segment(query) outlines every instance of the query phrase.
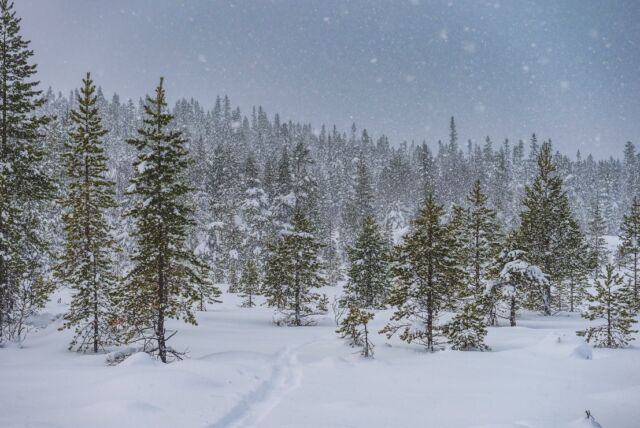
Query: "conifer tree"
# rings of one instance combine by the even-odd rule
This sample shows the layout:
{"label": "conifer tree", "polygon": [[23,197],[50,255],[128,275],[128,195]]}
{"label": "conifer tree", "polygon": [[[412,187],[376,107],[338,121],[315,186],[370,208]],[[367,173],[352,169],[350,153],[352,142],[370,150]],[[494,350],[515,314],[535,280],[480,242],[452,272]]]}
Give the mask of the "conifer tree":
{"label": "conifer tree", "polygon": [[448,323],[442,327],[442,332],[447,338],[453,350],[468,351],[485,351],[490,349],[484,342],[487,332],[482,306],[479,301],[474,300],[464,305],[461,311]]}
{"label": "conifer tree", "polygon": [[54,188],[49,172],[45,167],[45,151],[43,141],[42,127],[51,119],[36,112],[46,102],[37,88],[38,82],[32,79],[36,71],[36,65],[30,63],[34,53],[29,48],[29,41],[23,39],[20,33],[20,19],[16,15],[12,3],[7,0],[0,0],[0,112],[0,158],[1,162],[0,175],[0,343],[14,336],[16,324],[23,321],[14,311],[21,305],[44,300],[41,294],[48,287],[37,287],[42,281],[42,260],[47,244],[41,237],[41,219],[36,205],[52,199]]}
{"label": "conifer tree", "polygon": [[369,337],[369,323],[374,317],[373,313],[362,310],[355,305],[351,305],[347,315],[340,323],[340,328],[336,331],[341,338],[348,339],[350,346],[362,348],[361,355],[366,358],[372,358],[374,354],[374,346]]}
{"label": "conifer tree", "polygon": [[267,304],[277,308],[282,317],[275,322],[295,326],[300,326],[313,324],[312,316],[318,313],[317,306],[320,295],[312,290],[324,285],[325,281],[321,273],[322,266],[319,257],[321,246],[315,235],[315,230],[304,211],[299,207],[294,210],[292,229],[283,233],[281,238],[271,247],[270,256],[267,262],[266,273],[264,284],[264,293],[267,297]]}
{"label": "conifer tree", "polygon": [[634,302],[636,309],[640,308],[640,198],[636,197],[633,200],[628,212],[623,218],[622,224],[620,227],[620,244],[618,250],[618,264],[622,267],[626,268],[627,272],[625,274],[630,281],[633,294]]}
{"label": "conifer tree", "polygon": [[469,265],[473,288],[477,291],[483,290],[488,278],[488,270],[492,261],[498,253],[500,248],[500,226],[496,219],[496,212],[487,206],[487,197],[482,191],[480,180],[474,182],[473,189],[468,197],[469,207],[467,211],[467,215],[465,247],[469,254]]}
{"label": "conifer tree", "polygon": [[260,283],[256,266],[256,264],[253,259],[249,258],[245,263],[239,281],[239,287],[242,299],[243,297],[242,307],[246,307],[250,308],[256,305],[254,297],[260,293]]}
{"label": "conifer tree", "polygon": [[623,278],[620,274],[616,273],[613,265],[609,264],[606,268],[605,276],[595,284],[595,293],[588,296],[589,305],[583,317],[591,321],[604,320],[603,324],[590,327],[576,333],[584,337],[587,342],[593,342],[594,346],[612,348],[626,347],[630,341],[635,339],[631,336],[638,331],[632,329],[635,319],[632,314],[633,310],[633,291],[623,284]]}
{"label": "conifer tree", "polygon": [[451,286],[451,277],[459,274],[459,268],[455,260],[449,257],[449,252],[454,243],[450,228],[442,222],[443,208],[435,202],[433,195],[429,194],[412,225],[412,230],[406,235],[402,244],[396,248],[393,269],[396,280],[396,285],[389,298],[389,303],[396,307],[390,323],[380,331],[390,337],[399,331],[400,339],[409,343],[415,342],[425,346],[427,350],[434,351],[439,347],[440,327],[437,322],[439,313],[445,302],[444,296],[448,293],[447,287]]}
{"label": "conifer tree", "polygon": [[346,225],[347,242],[353,240],[358,234],[363,220],[367,217],[373,217],[374,213],[373,202],[374,198],[371,181],[370,174],[364,158],[360,156],[357,165],[355,181],[353,185],[352,196],[348,202],[345,211],[345,217],[344,221]]}
{"label": "conifer tree", "polygon": [[538,172],[533,184],[526,188],[526,195],[523,202],[525,208],[521,215],[521,225],[517,232],[517,246],[525,252],[532,263],[540,267],[548,276],[549,281],[545,284],[537,298],[537,304],[545,315],[550,315],[553,304],[553,287],[560,289],[565,281],[570,277],[570,266],[579,265],[575,258],[579,255],[575,250],[576,242],[579,237],[579,228],[570,210],[568,197],[562,187],[562,179],[556,172],[556,167],[552,158],[552,151],[550,142],[546,142],[541,145],[537,161]]}
{"label": "conifer tree", "polygon": [[531,294],[537,298],[543,291],[547,280],[546,276],[539,267],[530,263],[524,251],[515,249],[511,243],[511,248],[503,249],[496,258],[490,270],[493,279],[485,291],[483,299],[488,326],[498,326],[498,312],[501,305],[505,305],[511,327],[516,326],[516,318],[517,312],[523,300]]}
{"label": "conifer tree", "polygon": [[[180,132],[168,129],[173,117],[167,111],[162,77],[153,97],[147,97],[144,107],[144,125],[138,131],[138,138],[129,141],[139,152],[134,164],[135,172],[129,194],[135,198],[134,206],[128,214],[135,220],[136,226],[134,234],[136,245],[132,258],[134,265],[127,278],[127,285],[120,297],[130,324],[133,328],[128,339],[144,341],[146,351],[157,354],[161,361],[166,363],[170,354],[179,358],[179,354],[167,346],[167,340],[175,334],[166,332],[166,320],[170,318],[183,319],[186,323],[197,324],[192,308],[199,300],[203,287],[207,282],[204,264],[187,249],[186,242],[188,229],[193,223],[193,211],[187,204],[187,195],[191,190],[185,182],[185,171],[188,165],[186,143]],[[207,295],[216,295],[219,291],[209,284]]]}
{"label": "conifer tree", "polygon": [[382,234],[378,225],[373,217],[368,216],[363,219],[358,237],[352,246],[347,249],[350,266],[348,272],[349,280],[345,287],[345,301],[357,304],[360,308],[384,308],[390,284],[389,277],[389,252],[387,243]]}
{"label": "conifer tree", "polygon": [[105,211],[115,207],[113,183],[106,178],[108,167],[102,139],[107,132],[102,125],[96,102],[95,87],[88,72],[77,100],[78,108],[69,114],[75,128],[70,135],[70,142],[66,144],[64,156],[67,170],[68,191],[63,203],[66,211],[63,216],[66,239],[65,251],[57,268],[58,278],[71,286],[74,293],[69,310],[65,315],[64,328],[75,328],[75,335],[70,347],[81,351],[90,350],[97,352],[113,342],[112,318],[114,314],[113,293],[117,278],[113,276],[111,255],[114,245],[109,225],[105,219]]}
{"label": "conifer tree", "polygon": [[602,269],[608,260],[608,251],[606,247],[606,243],[604,236],[606,233],[606,224],[602,216],[599,199],[598,197],[591,211],[591,217],[588,226],[588,242],[590,254],[590,267],[592,268],[594,278],[597,278],[600,274]]}

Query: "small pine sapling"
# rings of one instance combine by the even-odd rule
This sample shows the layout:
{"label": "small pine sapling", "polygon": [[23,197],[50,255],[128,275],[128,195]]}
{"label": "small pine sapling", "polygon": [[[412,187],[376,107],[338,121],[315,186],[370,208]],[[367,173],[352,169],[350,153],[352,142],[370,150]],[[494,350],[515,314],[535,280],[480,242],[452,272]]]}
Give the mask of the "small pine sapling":
{"label": "small pine sapling", "polygon": [[485,324],[484,314],[481,306],[476,300],[465,305],[460,313],[459,313],[448,323],[444,325],[442,329],[443,333],[447,338],[453,350],[468,351],[486,351],[490,349],[484,342],[487,332]]}
{"label": "small pine sapling", "polygon": [[632,334],[638,332],[632,329],[635,320],[632,314],[634,299],[632,282],[624,286],[622,276],[614,271],[614,266],[610,264],[606,266],[605,277],[595,283],[595,293],[588,296],[589,305],[583,317],[591,321],[604,320],[605,322],[577,332],[578,336],[583,336],[588,343],[593,342],[595,347],[617,348],[626,347],[633,338]]}
{"label": "small pine sapling", "polygon": [[340,336],[341,338],[348,339],[350,346],[362,348],[361,355],[366,358],[372,358],[374,354],[373,350],[374,346],[369,339],[369,334],[368,323],[374,318],[374,314],[360,309],[356,306],[351,306],[347,315],[340,323],[340,328],[336,331]]}

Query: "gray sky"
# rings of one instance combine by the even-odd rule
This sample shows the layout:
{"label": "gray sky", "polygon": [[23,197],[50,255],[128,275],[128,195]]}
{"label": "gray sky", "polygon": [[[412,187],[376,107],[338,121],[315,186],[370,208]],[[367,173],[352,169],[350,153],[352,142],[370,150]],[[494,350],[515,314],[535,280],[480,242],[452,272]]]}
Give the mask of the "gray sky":
{"label": "gray sky", "polygon": [[458,1],[398,0],[394,1],[286,0],[221,1],[129,0],[17,0],[15,6],[23,20],[23,32],[33,43],[42,84],[64,92],[77,87],[84,73],[89,70],[108,95],[116,91],[123,97],[137,98],[152,90],[161,74],[167,80],[169,98],[194,97],[206,107],[212,107],[216,94],[226,94],[248,114],[250,106],[261,104],[270,112],[318,126],[323,122],[346,129],[354,121],[374,134],[385,133],[395,142],[405,139],[432,143],[447,136],[448,117],[456,116],[461,140],[483,140],[488,134],[495,141],[525,139],[534,131],[542,138],[552,138],[556,147],[573,155],[577,149],[601,157],[611,155],[620,156],[625,141],[639,142],[640,130],[640,0]]}

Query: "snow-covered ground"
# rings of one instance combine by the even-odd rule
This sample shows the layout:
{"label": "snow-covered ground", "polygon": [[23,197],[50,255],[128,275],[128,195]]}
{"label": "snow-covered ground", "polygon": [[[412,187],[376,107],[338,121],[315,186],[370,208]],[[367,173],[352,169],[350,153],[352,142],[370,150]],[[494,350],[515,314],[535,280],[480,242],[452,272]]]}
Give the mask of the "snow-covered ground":
{"label": "snow-covered ground", "polygon": [[[57,332],[60,320],[29,336],[22,350],[12,346],[0,350],[0,427],[210,427],[310,428],[315,427],[439,427],[544,428],[593,426],[583,418],[588,408],[604,428],[640,427],[640,341],[632,348],[620,350],[590,349],[574,333],[585,325],[578,315],[524,316],[519,327],[491,328],[487,340],[493,351],[487,353],[446,351],[430,354],[416,347],[375,335],[375,360],[363,360],[336,335],[332,315],[320,320],[318,326],[294,328],[273,326],[271,310],[265,308],[241,309],[236,295],[223,294],[224,303],[211,306],[207,312],[198,313],[199,327],[174,323],[180,331],[171,344],[178,349],[189,349],[189,359],[164,366],[144,354],[136,354],[118,366],[106,366],[104,355],[83,355],[66,350],[71,332]],[[64,311],[68,296],[62,293],[62,304],[55,297],[42,320],[51,319]],[[391,312],[381,310],[374,321],[375,330],[383,326]]]}

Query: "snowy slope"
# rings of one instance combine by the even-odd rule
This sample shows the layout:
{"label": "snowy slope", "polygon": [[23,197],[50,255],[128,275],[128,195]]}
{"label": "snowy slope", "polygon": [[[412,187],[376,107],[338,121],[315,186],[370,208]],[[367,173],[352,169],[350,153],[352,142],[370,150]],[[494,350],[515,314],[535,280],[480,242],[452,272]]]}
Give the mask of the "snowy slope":
{"label": "snowy slope", "polygon": [[[65,350],[71,334],[57,331],[59,320],[28,338],[23,349],[12,347],[0,349],[0,379],[6,380],[0,388],[0,427],[254,427],[271,428],[304,427],[421,427],[545,428],[597,426],[583,418],[588,408],[604,428],[637,428],[640,414],[640,348],[617,350],[591,349],[573,334],[585,324],[578,316],[525,316],[517,328],[491,328],[487,340],[493,351],[485,353],[447,351],[430,354],[392,339],[388,345],[384,336],[375,336],[376,359],[365,362],[335,335],[333,320],[329,315],[317,326],[296,328],[276,327],[271,324],[272,312],[267,308],[239,309],[237,296],[224,294],[224,303],[211,306],[208,312],[198,313],[199,327],[176,324],[180,331],[173,341],[175,348],[190,350],[190,359],[165,366],[140,353],[114,368],[104,365],[105,355],[81,355]],[[65,310],[65,295],[61,304],[51,304],[43,321]],[[388,318],[390,311],[381,311],[373,322],[378,330]]]}

